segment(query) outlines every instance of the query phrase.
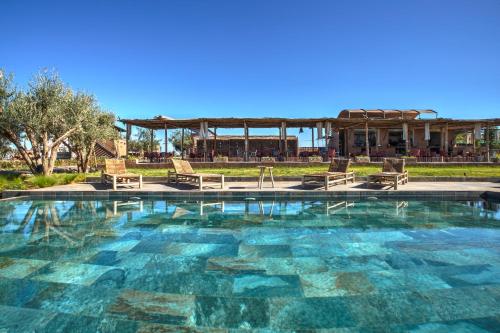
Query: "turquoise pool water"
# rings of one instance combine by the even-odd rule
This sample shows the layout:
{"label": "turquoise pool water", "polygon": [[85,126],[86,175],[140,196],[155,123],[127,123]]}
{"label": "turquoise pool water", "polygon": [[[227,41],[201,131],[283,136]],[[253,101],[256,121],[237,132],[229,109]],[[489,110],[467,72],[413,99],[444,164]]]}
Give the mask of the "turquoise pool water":
{"label": "turquoise pool water", "polygon": [[230,201],[143,201],[136,199],[120,201],[0,201],[0,332],[246,332],[254,329],[259,332],[308,332],[317,330],[331,332],[500,332],[500,206],[489,202],[395,200],[331,201],[266,201],[252,200]]}

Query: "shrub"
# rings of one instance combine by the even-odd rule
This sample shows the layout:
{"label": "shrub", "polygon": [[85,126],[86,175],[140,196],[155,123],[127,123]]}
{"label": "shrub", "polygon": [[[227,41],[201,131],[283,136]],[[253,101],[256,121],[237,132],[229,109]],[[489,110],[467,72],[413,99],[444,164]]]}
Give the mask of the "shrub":
{"label": "shrub", "polygon": [[50,176],[34,176],[27,179],[27,183],[31,185],[31,187],[43,188],[52,186],[57,185],[62,185],[69,184],[77,182],[81,182],[85,180],[85,174],[55,174]]}
{"label": "shrub", "polygon": [[0,190],[9,189],[17,190],[21,190],[26,188],[26,186],[23,181],[23,180],[20,176],[16,175],[0,175]]}
{"label": "shrub", "polygon": [[43,188],[53,186],[58,182],[54,176],[34,176],[27,179],[27,182],[34,186],[34,187]]}

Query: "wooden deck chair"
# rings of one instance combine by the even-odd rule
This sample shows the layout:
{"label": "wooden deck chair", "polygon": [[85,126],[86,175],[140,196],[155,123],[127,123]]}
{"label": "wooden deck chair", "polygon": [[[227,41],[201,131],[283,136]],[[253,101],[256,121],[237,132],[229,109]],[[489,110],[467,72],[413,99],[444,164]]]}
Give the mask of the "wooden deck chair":
{"label": "wooden deck chair", "polygon": [[386,158],[383,162],[382,172],[375,174],[369,175],[367,179],[367,187],[369,187],[373,184],[388,185],[394,188],[394,190],[397,190],[398,184],[404,184],[408,183],[408,172],[405,168],[405,159]]}
{"label": "wooden deck chair", "polygon": [[204,181],[210,180],[220,182],[221,186],[221,189],[224,189],[224,175],[220,174],[195,173],[191,166],[189,162],[185,160],[171,159],[175,171],[168,170],[167,180],[169,184],[174,177],[176,183],[184,181],[197,183],[200,191],[203,190]]}
{"label": "wooden deck chair", "polygon": [[142,175],[127,172],[124,160],[120,159],[105,159],[105,169],[101,173],[101,183],[112,183],[113,190],[116,190],[119,183],[120,184],[126,186],[138,184],[140,189],[142,189]]}
{"label": "wooden deck chair", "polygon": [[302,180],[302,186],[313,184],[320,184],[324,186],[325,190],[328,190],[329,186],[343,181],[346,185],[350,179],[354,184],[355,180],[354,172],[348,170],[350,165],[350,159],[342,159],[334,158],[331,162],[328,171],[318,173],[303,175]]}

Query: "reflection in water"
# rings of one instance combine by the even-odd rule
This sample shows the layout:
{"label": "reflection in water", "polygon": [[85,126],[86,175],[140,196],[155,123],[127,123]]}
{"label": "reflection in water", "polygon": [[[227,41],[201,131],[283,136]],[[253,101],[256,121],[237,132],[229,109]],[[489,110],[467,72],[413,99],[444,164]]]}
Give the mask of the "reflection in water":
{"label": "reflection in water", "polygon": [[142,200],[134,201],[120,201],[114,200],[116,201],[112,201],[112,214],[113,216],[117,216],[119,214],[123,214],[123,212],[133,211],[137,211],[142,212],[143,210],[143,202]]}
{"label": "reflection in water", "polygon": [[[25,332],[44,331],[145,331],[225,331],[237,327],[292,331],[350,329],[354,320],[368,319],[368,330],[407,331],[416,323],[445,332],[464,331],[457,321],[481,318],[477,323],[497,328],[499,301],[491,295],[499,295],[500,249],[500,217],[498,204],[479,201],[353,200],[309,200],[226,200],[183,201],[177,200],[64,201],[0,201],[0,326]],[[436,325],[436,310],[447,320]]]}
{"label": "reflection in water", "polygon": [[482,201],[386,201],[382,200],[374,201],[275,201],[223,201],[219,200],[209,201],[147,201],[143,200],[133,201],[124,201],[28,201],[18,202],[14,201],[1,203],[0,227],[2,232],[21,232],[29,239],[42,239],[48,243],[54,235],[70,244],[80,241],[72,229],[107,226],[110,230],[125,223],[152,223],[156,224],[171,223],[223,225],[227,223],[234,225],[248,223],[262,223],[269,224],[286,222],[287,226],[319,226],[380,227],[418,227],[424,224],[428,227],[447,225],[468,225],[499,220],[499,204]]}

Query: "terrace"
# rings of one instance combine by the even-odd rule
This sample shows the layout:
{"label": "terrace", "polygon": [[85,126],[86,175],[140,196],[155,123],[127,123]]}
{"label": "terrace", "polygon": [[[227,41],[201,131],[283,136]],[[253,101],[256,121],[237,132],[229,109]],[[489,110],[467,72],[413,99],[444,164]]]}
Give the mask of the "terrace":
{"label": "terrace", "polygon": [[[462,120],[437,117],[437,112],[430,110],[381,110],[350,109],[341,111],[337,118],[211,118],[175,119],[159,116],[152,119],[120,119],[126,127],[127,148],[132,132],[132,126],[148,129],[152,132],[160,130],[164,132],[165,142],[168,142],[169,131],[181,129],[181,158],[197,162],[213,162],[215,157],[221,155],[231,162],[259,162],[270,159],[276,162],[309,162],[310,155],[318,155],[325,161],[334,156],[365,157],[365,161],[380,161],[383,157],[404,156],[411,157],[420,162],[490,162],[496,151],[491,148],[491,138],[497,138],[497,128],[500,124],[499,118]],[[278,129],[279,135],[268,140],[277,140],[276,149],[255,148],[252,144],[256,138],[250,135],[250,129]],[[221,150],[221,142],[227,140],[216,133],[221,129],[243,129],[243,136],[237,139],[243,143],[241,149]],[[301,134],[308,130],[311,134],[311,146],[302,146],[289,137],[289,130],[297,130]],[[186,129],[195,134],[197,143],[189,153],[185,146]],[[165,145],[160,161],[173,154]],[[456,139],[460,135],[462,142]]]}

